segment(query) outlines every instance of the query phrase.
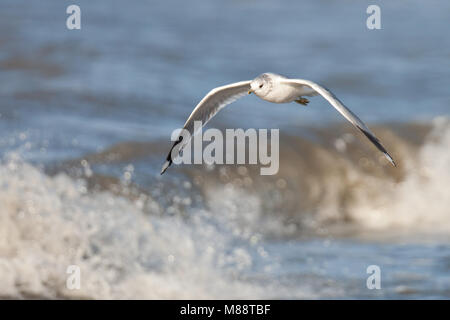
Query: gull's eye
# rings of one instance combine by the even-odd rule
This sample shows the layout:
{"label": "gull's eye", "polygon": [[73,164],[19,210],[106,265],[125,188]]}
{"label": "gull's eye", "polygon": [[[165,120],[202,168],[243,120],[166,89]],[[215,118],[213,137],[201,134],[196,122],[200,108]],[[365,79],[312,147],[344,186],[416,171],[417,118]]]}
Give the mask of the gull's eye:
{"label": "gull's eye", "polygon": [[262,84],[258,87],[261,88],[263,87],[263,84]]}

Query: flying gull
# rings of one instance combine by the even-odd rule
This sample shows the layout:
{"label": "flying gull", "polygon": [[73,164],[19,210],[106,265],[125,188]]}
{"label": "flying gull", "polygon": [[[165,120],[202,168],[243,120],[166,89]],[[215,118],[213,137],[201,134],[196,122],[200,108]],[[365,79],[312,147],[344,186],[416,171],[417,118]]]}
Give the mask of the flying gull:
{"label": "flying gull", "polygon": [[[194,121],[201,121],[203,126],[224,107],[247,94],[253,93],[257,96],[264,100],[275,103],[283,103],[296,102],[305,106],[310,102],[305,96],[310,97],[320,95],[328,101],[339,112],[368,138],[386,157],[393,166],[397,165],[378,139],[362,121],[351,111],[330,91],[324,87],[312,81],[301,79],[290,79],[280,75],[272,73],[264,73],[252,80],[238,82],[216,88],[210,91],[198,104],[194,109],[184,125],[183,129],[187,130],[191,137],[195,134],[194,129]],[[181,134],[173,145],[161,170],[162,175],[172,163],[172,155],[178,155],[189,141],[183,141]]]}

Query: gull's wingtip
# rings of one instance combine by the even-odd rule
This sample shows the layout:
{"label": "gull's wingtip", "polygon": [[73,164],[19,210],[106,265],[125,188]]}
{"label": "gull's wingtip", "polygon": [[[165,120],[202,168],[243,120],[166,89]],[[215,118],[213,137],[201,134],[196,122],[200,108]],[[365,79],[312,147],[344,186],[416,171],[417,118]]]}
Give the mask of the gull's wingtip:
{"label": "gull's wingtip", "polygon": [[171,162],[170,161],[166,161],[163,165],[161,170],[160,175],[164,174],[165,172],[171,164]]}
{"label": "gull's wingtip", "polygon": [[397,167],[396,163],[395,162],[391,156],[387,153],[385,153],[385,155],[388,160],[392,165],[393,167]]}
{"label": "gull's wingtip", "polygon": [[355,126],[374,144],[385,156],[388,160],[393,166],[394,167],[396,167],[396,164],[392,157],[391,157],[387,151],[382,145],[380,141],[367,129],[365,129],[358,125]]}

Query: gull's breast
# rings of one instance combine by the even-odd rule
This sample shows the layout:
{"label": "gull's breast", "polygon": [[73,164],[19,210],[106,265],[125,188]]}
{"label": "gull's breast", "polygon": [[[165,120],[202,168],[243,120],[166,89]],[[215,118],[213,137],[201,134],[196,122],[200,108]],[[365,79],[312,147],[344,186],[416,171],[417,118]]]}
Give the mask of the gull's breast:
{"label": "gull's breast", "polygon": [[297,91],[294,87],[284,84],[276,83],[272,88],[272,90],[265,96],[260,98],[273,103],[288,103],[298,99],[299,95]]}

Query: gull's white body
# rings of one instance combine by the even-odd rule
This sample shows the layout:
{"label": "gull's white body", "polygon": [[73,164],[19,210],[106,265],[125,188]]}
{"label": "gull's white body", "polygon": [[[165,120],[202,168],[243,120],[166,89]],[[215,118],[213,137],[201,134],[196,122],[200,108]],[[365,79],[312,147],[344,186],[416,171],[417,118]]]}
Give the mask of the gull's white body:
{"label": "gull's white body", "polygon": [[254,82],[253,87],[251,84],[251,90],[260,98],[269,102],[276,103],[289,103],[294,101],[304,96],[312,96],[318,94],[310,88],[306,86],[301,88],[297,88],[291,85],[281,82],[289,78],[276,74],[270,73],[266,73],[260,77],[266,75],[271,78],[271,83],[264,84],[270,86],[270,90],[265,90],[264,91],[265,87],[261,88],[258,87],[258,81]]}
{"label": "gull's white body", "polygon": [[[253,80],[243,81],[215,88],[208,93],[196,106],[187,120],[183,128],[189,132],[191,136],[195,134],[194,129],[194,121],[201,121],[203,126],[216,114],[224,107],[247,94],[253,93],[262,99],[274,103],[288,103],[301,99],[305,96],[311,96],[320,95],[324,98],[340,113],[366,136],[386,157],[393,166],[395,166],[395,162],[380,142],[365,124],[350,110],[330,91],[324,87],[312,81],[301,79],[290,79],[280,75],[272,73],[264,73]],[[188,142],[183,140],[181,136],[173,145],[160,174],[163,174],[170,165],[174,156],[177,156]]]}

